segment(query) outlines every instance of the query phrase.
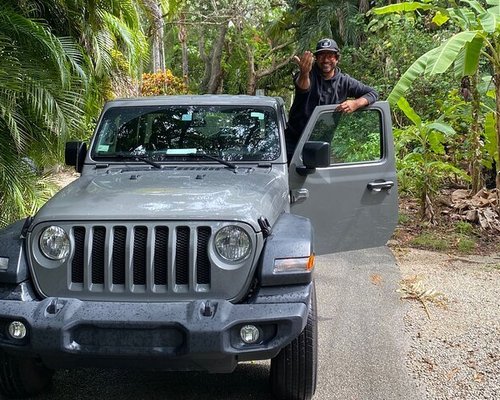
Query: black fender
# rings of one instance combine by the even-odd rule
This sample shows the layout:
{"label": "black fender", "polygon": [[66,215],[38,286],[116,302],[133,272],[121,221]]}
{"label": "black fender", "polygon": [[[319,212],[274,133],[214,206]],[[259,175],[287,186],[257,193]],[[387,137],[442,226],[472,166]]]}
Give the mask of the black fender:
{"label": "black fender", "polygon": [[313,254],[314,248],[314,234],[313,227],[309,219],[301,216],[287,213],[282,213],[272,228],[271,234],[266,239],[262,253],[259,260],[258,273],[258,278],[262,286],[292,285],[297,284],[306,284],[312,281],[312,270],[274,273],[274,263],[276,259],[307,258]]}
{"label": "black fender", "polygon": [[26,259],[23,233],[25,226],[29,221],[28,219],[22,219],[8,226],[0,231],[0,283],[8,283],[17,284],[29,279],[29,267]]}

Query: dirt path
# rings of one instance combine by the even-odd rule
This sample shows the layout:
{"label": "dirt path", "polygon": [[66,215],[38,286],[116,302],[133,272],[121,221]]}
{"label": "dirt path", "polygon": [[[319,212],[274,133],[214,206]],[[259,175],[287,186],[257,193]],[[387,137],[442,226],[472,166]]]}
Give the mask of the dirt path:
{"label": "dirt path", "polygon": [[426,395],[426,399],[500,399],[500,253],[489,256],[457,256],[407,248],[393,249],[403,277],[402,293],[412,298],[410,310],[405,318],[406,333],[411,337],[411,345],[407,361],[413,376]]}

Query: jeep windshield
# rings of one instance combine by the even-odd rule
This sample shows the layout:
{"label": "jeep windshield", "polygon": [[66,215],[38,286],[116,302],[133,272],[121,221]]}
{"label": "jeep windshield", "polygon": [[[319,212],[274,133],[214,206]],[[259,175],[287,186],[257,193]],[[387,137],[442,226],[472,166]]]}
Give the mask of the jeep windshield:
{"label": "jeep windshield", "polygon": [[188,161],[208,159],[230,161],[274,161],[280,156],[280,148],[276,112],[272,107],[214,105],[210,106],[164,106],[134,106],[114,107],[107,110],[103,116],[91,152],[92,159],[102,161],[117,161],[125,159],[145,162],[178,161]]}

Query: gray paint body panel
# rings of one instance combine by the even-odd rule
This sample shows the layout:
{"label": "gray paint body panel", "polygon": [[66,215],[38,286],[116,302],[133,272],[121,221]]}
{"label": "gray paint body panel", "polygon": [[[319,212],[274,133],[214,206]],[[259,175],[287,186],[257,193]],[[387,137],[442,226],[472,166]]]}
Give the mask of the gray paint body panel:
{"label": "gray paint body panel", "polygon": [[235,173],[223,167],[207,171],[165,170],[149,169],[128,171],[124,168],[109,172],[86,174],[62,190],[40,210],[35,219],[35,223],[62,220],[122,220],[126,219],[143,220],[169,219],[176,220],[234,220],[246,222],[252,226],[256,232],[261,230],[256,220],[264,215],[272,224],[288,204],[288,190],[284,168],[279,166],[268,168],[251,168],[245,173]]}
{"label": "gray paint body panel", "polygon": [[[383,116],[383,159],[373,162],[334,165],[324,168],[317,168],[313,174],[304,177],[297,173],[296,167],[302,165],[300,154],[302,148],[309,137],[317,119],[323,112],[331,112],[337,107],[334,105],[317,107],[310,119],[290,164],[290,190],[308,189],[309,196],[304,202],[291,204],[291,212],[311,219],[315,232],[315,248],[317,254],[323,254],[385,245],[392,234],[397,223],[398,208],[397,185],[390,110],[387,102],[378,102],[367,108],[379,110]],[[384,190],[377,192],[369,190],[367,184],[378,180],[391,181],[395,184],[389,191]]]}

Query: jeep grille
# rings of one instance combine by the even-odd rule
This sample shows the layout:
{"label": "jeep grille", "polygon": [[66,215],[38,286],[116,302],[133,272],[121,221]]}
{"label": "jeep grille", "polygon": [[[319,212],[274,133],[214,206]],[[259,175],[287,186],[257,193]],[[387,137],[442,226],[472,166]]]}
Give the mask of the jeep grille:
{"label": "jeep grille", "polygon": [[[192,229],[186,226],[176,226],[170,235],[168,226],[155,226],[150,233],[147,226],[139,226],[130,227],[122,226],[114,226],[109,228],[109,235],[106,246],[106,226],[96,226],[88,228],[82,226],[74,226],[73,231],[75,250],[71,265],[71,284],[83,285],[85,275],[90,276],[90,283],[94,285],[104,285],[106,269],[113,285],[126,285],[126,276],[130,277],[132,285],[147,286],[151,289],[159,290],[168,288],[170,281],[171,291],[176,286],[192,286],[210,284],[210,262],[208,258],[208,244],[211,234],[211,228],[207,226],[202,226]],[[196,260],[190,261],[189,257],[190,235],[194,235],[196,244]],[[91,256],[91,263],[87,265],[89,271],[85,271],[85,251],[87,247]],[[175,256],[169,259],[169,240],[173,236],[171,248]],[[106,263],[106,254],[111,254],[110,264]],[[148,247],[148,233],[152,244]]]}
{"label": "jeep grille", "polygon": [[[220,222],[207,223],[203,224],[167,222],[161,224],[132,222],[102,223],[60,224],[69,234],[73,250],[64,264],[65,268],[43,264],[37,254],[36,245],[38,234],[44,227],[35,229],[30,251],[36,279],[39,288],[46,296],[68,296],[84,299],[104,299],[170,300],[214,297],[231,299],[240,294],[249,283],[249,273],[252,268],[252,256],[239,267],[220,268],[210,255],[211,237],[224,224]],[[67,281],[64,289],[60,285],[62,281]],[[233,286],[239,281],[240,287]],[[255,252],[256,241],[252,246]]]}

